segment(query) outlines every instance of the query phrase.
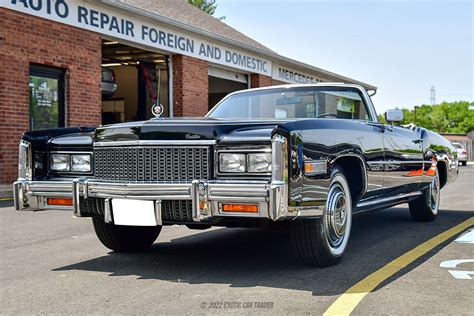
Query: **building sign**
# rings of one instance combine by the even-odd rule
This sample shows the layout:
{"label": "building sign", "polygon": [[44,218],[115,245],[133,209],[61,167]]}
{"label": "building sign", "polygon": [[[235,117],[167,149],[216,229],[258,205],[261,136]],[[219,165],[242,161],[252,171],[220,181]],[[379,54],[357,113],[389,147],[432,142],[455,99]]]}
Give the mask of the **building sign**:
{"label": "building sign", "polygon": [[273,64],[272,79],[288,83],[305,84],[322,82],[322,80],[311,75],[297,71],[281,66],[277,64]]}
{"label": "building sign", "polygon": [[90,1],[78,0],[2,0],[0,6],[32,15],[81,28],[93,31],[98,33],[171,52],[189,56],[249,72],[272,76],[272,64],[270,60],[253,55],[246,52],[213,43],[181,31],[176,31],[161,24],[150,22],[146,19],[142,20],[131,15],[126,15],[122,12],[113,8],[99,5]]}

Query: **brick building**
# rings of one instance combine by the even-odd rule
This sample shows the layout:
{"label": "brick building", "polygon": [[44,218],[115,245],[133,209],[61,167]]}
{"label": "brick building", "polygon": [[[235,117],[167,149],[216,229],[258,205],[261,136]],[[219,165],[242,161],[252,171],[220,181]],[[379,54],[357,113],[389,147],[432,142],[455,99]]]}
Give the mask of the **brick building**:
{"label": "brick building", "polygon": [[102,124],[146,119],[152,116],[151,108],[154,103],[163,104],[163,116],[202,116],[226,94],[241,89],[288,83],[309,83],[322,81],[359,83],[369,90],[376,90],[373,86],[282,56],[182,0],[124,0],[119,2],[74,0],[46,0],[26,1],[8,0],[0,3],[0,126],[1,130],[0,175],[0,196],[11,195],[11,184],[17,177],[18,143],[23,132],[28,130],[69,126],[96,126]]}

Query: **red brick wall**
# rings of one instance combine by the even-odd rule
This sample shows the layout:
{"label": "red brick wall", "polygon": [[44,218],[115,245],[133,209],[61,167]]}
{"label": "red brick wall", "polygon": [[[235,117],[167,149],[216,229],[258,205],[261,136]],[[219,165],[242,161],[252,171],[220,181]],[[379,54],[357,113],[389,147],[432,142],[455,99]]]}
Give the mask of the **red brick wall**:
{"label": "red brick wall", "polygon": [[255,88],[262,87],[271,86],[272,84],[272,79],[271,77],[259,74],[254,74],[254,73],[250,75],[250,84],[251,88]]}
{"label": "red brick wall", "polygon": [[29,129],[29,102],[28,98],[29,68],[30,63],[34,63],[58,67],[66,69],[66,108],[67,126],[97,126],[101,121],[101,94],[100,90],[101,72],[101,43],[99,34],[85,30],[15,12],[4,8],[0,8],[0,142],[0,184],[9,184],[17,178],[17,162],[18,144],[23,132]]}
{"label": "red brick wall", "polygon": [[173,108],[174,116],[204,116],[208,111],[208,63],[205,61],[190,57],[181,55],[172,55],[173,79]]}
{"label": "red brick wall", "polygon": [[272,80],[272,86],[279,85],[280,85],[289,84],[287,83],[282,81],[276,80]]}

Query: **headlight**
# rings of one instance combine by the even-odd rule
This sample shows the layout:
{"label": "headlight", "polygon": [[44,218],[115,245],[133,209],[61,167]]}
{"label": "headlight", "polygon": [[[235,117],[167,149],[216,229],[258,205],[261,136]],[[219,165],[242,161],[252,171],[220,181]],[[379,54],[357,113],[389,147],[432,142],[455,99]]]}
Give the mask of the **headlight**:
{"label": "headlight", "polygon": [[221,172],[234,172],[232,173],[241,172],[245,172],[246,166],[246,155],[244,154],[225,153],[221,153],[219,157],[219,167]]}
{"label": "headlight", "polygon": [[78,155],[71,155],[71,171],[84,172],[90,172],[91,170],[91,156],[88,154],[82,154]]}
{"label": "headlight", "polygon": [[51,154],[50,159],[50,169],[53,171],[70,171],[70,155],[64,154]]}
{"label": "headlight", "polygon": [[50,170],[60,172],[91,172],[91,154],[61,154],[50,154]]}
{"label": "headlight", "polygon": [[271,153],[256,153],[254,154],[248,154],[248,172],[255,173],[267,172],[271,172],[271,170],[272,158]]}

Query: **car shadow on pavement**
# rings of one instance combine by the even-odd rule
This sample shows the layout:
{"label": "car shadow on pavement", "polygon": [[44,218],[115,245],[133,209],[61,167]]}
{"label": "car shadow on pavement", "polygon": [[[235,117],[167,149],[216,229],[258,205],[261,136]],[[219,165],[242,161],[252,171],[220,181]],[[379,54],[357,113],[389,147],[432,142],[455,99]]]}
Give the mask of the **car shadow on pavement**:
{"label": "car shadow on pavement", "polygon": [[[252,287],[257,286],[308,291],[315,295],[339,295],[360,280],[416,246],[448,229],[473,216],[473,212],[459,211],[441,211],[436,221],[425,223],[413,222],[406,207],[402,207],[354,216],[353,229],[349,246],[343,259],[338,265],[326,268],[315,268],[302,265],[294,257],[288,240],[290,235],[285,232],[271,232],[254,229],[244,229],[238,228],[213,230],[175,239],[170,242],[156,242],[149,252],[137,253],[117,253],[111,252],[104,256],[54,269],[53,271],[79,270],[109,273],[110,276],[136,276],[140,279],[152,279],[193,284],[228,284],[232,287]],[[431,257],[445,246],[447,242],[431,251],[389,279],[391,282]]]}

